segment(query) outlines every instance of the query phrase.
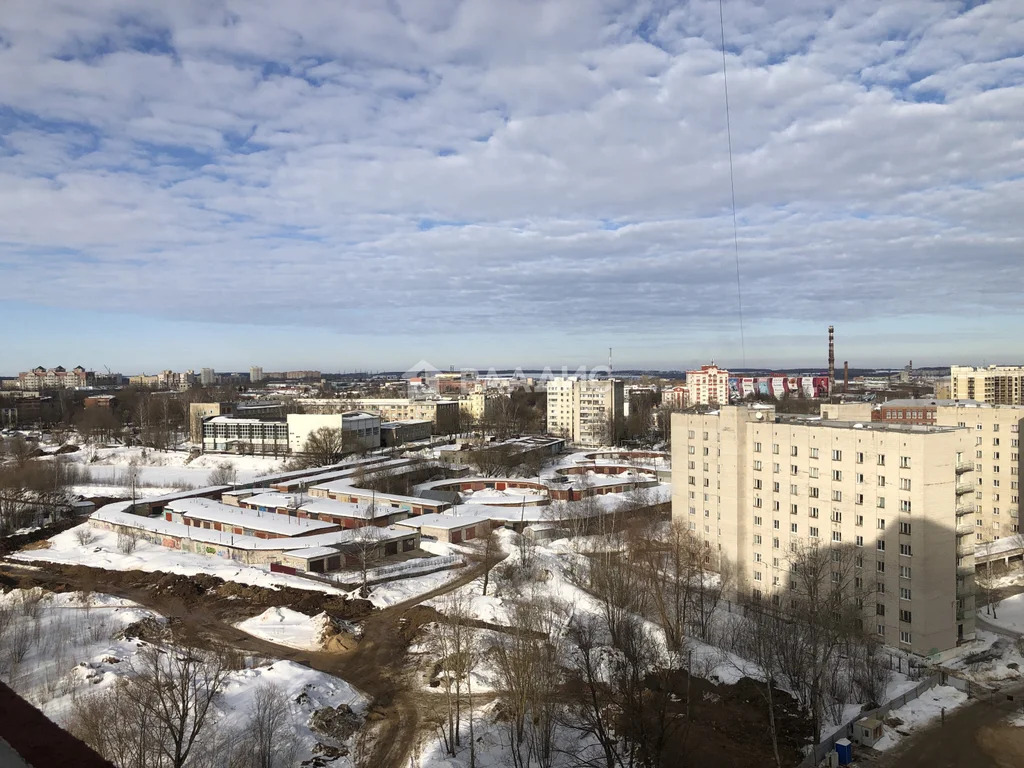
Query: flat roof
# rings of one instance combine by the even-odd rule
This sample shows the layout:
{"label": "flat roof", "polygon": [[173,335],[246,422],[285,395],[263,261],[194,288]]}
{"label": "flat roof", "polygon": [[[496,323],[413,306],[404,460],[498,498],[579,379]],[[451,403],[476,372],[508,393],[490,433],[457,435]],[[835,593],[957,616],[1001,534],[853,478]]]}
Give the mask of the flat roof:
{"label": "flat roof", "polygon": [[954,426],[923,425],[877,421],[835,420],[812,416],[807,417],[787,414],[777,414],[773,423],[780,424],[793,424],[805,426],[819,426],[825,428],[832,428],[882,432],[920,433],[924,434],[953,432],[963,428]]}
{"label": "flat roof", "polygon": [[261,512],[243,507],[237,507],[206,500],[191,499],[169,504],[168,508],[188,518],[219,523],[288,536],[296,536],[335,527],[333,523],[281,514],[274,512]]}
{"label": "flat roof", "polygon": [[489,521],[489,517],[474,514],[462,515],[432,514],[415,516],[399,522],[395,525],[415,528],[426,527],[445,529],[453,529],[466,527]]}

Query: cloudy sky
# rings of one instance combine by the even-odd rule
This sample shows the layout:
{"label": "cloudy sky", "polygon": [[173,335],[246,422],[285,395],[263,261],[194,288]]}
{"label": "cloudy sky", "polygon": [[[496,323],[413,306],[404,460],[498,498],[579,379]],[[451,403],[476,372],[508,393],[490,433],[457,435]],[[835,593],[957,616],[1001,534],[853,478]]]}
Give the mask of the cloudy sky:
{"label": "cloudy sky", "polygon": [[617,366],[683,367],[713,358],[731,366],[825,364],[827,324],[837,326],[837,358],[859,365],[1024,361],[1024,12],[1019,0],[984,3],[913,0],[725,0],[725,22],[745,343],[740,342],[718,2],[393,0],[376,2],[5,0],[0,25],[0,374],[56,363],[136,372],[164,367],[400,369],[422,358],[442,367],[600,363],[614,345]]}

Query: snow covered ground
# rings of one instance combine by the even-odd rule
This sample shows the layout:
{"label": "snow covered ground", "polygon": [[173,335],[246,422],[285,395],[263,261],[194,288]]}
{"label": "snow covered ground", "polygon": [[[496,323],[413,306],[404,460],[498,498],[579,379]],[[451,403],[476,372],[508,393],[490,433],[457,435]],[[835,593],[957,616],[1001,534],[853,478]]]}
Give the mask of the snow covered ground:
{"label": "snow covered ground", "polygon": [[[339,589],[330,585],[280,573],[272,573],[266,568],[247,565],[224,559],[183,552],[140,540],[132,554],[124,554],[117,549],[117,534],[84,524],[49,538],[50,548],[34,549],[13,554],[10,558],[25,561],[37,560],[57,563],[83,565],[112,570],[139,570],[148,572],[161,571],[189,576],[201,573],[244,584],[267,587],[286,586],[315,591],[341,593]],[[78,540],[76,532],[83,528],[91,532],[94,538],[84,547]]]}
{"label": "snow covered ground", "polygon": [[[284,462],[283,458],[208,454],[201,455],[186,464],[190,454],[185,451],[161,451],[139,447],[124,447],[102,448],[84,446],[81,450],[65,455],[66,459],[88,468],[92,480],[82,488],[96,486],[124,488],[133,461],[139,472],[138,486],[146,488],[163,491],[181,485],[200,487],[207,486],[210,473],[221,463],[230,463],[237,472],[237,482],[249,482],[262,475],[281,470]],[[98,495],[85,493],[81,490],[76,491],[85,495]]]}
{"label": "snow covered ground", "polygon": [[329,623],[327,615],[323,613],[313,617],[282,607],[270,608],[258,615],[234,625],[240,630],[256,637],[278,644],[304,650],[319,650],[321,646],[321,639]]}
{"label": "snow covered ground", "polygon": [[991,615],[984,609],[979,609],[979,615],[988,623],[1015,632],[1024,633],[1024,593],[1004,598],[996,607],[997,618]]}
{"label": "snow covered ground", "polygon": [[[464,572],[464,568],[457,568],[373,585],[369,587],[371,591],[367,599],[377,607],[384,608],[424,594],[440,587],[449,582],[459,578]],[[347,594],[354,599],[361,597],[358,589]]]}
{"label": "snow covered ground", "polygon": [[[125,640],[121,634],[128,625],[143,619],[160,619],[155,614],[129,601],[102,594],[65,593],[53,594],[37,590],[14,590],[0,597],[0,608],[10,612],[11,620],[3,631],[0,646],[0,677],[57,723],[64,725],[72,713],[75,699],[108,690],[120,676],[128,674],[132,658],[144,644],[137,639]],[[288,737],[295,742],[297,760],[308,759],[318,737],[309,727],[310,717],[315,709],[348,705],[357,713],[364,713],[366,702],[359,692],[342,680],[288,661],[260,662],[259,666],[231,671],[215,704],[213,728],[220,732],[241,732],[245,728],[257,688],[262,683],[274,683],[285,694],[291,726]],[[343,759],[331,765],[346,768],[351,764]]]}
{"label": "snow covered ground", "polygon": [[888,726],[884,726],[885,733],[880,741],[875,745],[875,749],[884,751],[895,745],[900,737],[920,728],[941,717],[942,710],[945,709],[947,713],[966,702],[968,695],[950,686],[936,686],[902,707],[890,712],[886,719],[899,718],[903,724],[894,729]]}

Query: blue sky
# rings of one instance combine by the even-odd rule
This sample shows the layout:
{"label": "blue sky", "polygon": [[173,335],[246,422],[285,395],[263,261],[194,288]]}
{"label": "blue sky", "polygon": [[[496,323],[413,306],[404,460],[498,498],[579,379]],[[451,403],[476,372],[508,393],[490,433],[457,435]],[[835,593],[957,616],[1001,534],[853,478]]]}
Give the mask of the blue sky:
{"label": "blue sky", "polygon": [[157,4],[12,0],[0,15],[0,72],[0,118],[0,375],[56,363],[135,372],[166,367],[400,369],[422,358],[437,365],[514,367],[601,364],[613,345],[617,366],[679,368],[713,358],[728,365],[824,365],[826,325],[837,326],[837,357],[857,366],[1024,360],[1024,232],[1024,17],[1017,2],[725,2],[745,337],[740,347],[717,2],[476,2],[411,0],[388,3],[181,2]]}

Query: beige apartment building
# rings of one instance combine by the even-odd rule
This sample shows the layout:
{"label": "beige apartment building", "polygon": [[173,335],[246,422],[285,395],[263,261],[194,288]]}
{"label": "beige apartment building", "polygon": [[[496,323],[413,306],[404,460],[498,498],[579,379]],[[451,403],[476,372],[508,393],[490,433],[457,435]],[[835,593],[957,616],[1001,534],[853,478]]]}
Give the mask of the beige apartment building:
{"label": "beige apartment building", "polygon": [[945,650],[974,637],[974,508],[970,434],[965,428],[829,420],[778,416],[772,406],[727,406],[712,414],[675,413],[672,417],[673,483],[673,519],[681,521],[735,569],[737,594],[759,598],[782,594],[789,588],[790,560],[805,547],[816,545],[847,549],[855,561],[856,585],[864,612],[864,628],[875,631],[885,643],[922,655]]}
{"label": "beige apartment building", "polygon": [[691,405],[700,404],[717,404],[724,405],[729,403],[729,371],[712,364],[702,366],[699,370],[687,371],[685,383],[687,404]]}
{"label": "beige apartment building", "polygon": [[616,444],[621,437],[624,421],[624,386],[622,380],[608,379],[590,379],[575,376],[554,378],[547,383],[547,433],[561,436],[580,446],[595,447]]}
{"label": "beige apartment building", "polygon": [[1021,466],[1019,459],[1021,430],[1024,425],[1024,405],[992,405],[978,402],[929,399],[897,399],[874,405],[862,404],[822,405],[822,415],[845,420],[869,420],[877,422],[931,425],[962,428],[968,431],[970,448],[966,458],[974,464],[973,480],[974,486],[973,497],[976,513],[974,520],[976,541],[986,543],[1019,534]]}
{"label": "beige apartment building", "polygon": [[982,368],[963,366],[951,366],[949,395],[952,400],[969,400],[1000,405],[1024,405],[1024,366],[999,366],[993,365]]}
{"label": "beige apartment building", "polygon": [[417,420],[426,420],[432,422],[434,434],[455,434],[459,432],[460,424],[460,403],[456,400],[423,400],[408,398],[315,399],[307,398],[295,401],[306,413],[328,414],[359,410],[379,415],[382,422]]}

